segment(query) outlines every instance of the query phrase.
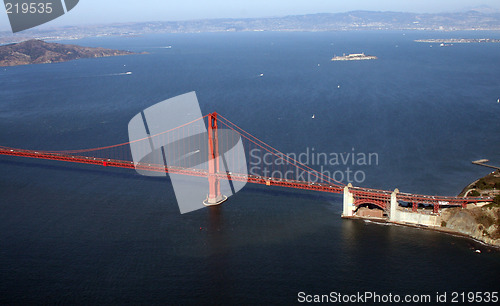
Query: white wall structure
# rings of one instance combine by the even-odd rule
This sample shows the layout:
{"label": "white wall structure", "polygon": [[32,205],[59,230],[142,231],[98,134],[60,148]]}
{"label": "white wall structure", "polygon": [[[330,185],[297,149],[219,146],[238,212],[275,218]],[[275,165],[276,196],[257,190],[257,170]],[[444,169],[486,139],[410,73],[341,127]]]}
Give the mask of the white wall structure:
{"label": "white wall structure", "polygon": [[342,217],[349,217],[353,216],[355,210],[353,194],[350,192],[349,188],[351,188],[353,184],[349,183],[348,185],[344,187],[343,204],[343,210]]}

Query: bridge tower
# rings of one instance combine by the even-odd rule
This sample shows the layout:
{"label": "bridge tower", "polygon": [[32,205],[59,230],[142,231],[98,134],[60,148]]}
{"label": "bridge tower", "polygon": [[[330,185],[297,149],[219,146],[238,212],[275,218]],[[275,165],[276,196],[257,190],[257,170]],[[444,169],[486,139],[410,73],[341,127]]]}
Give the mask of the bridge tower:
{"label": "bridge tower", "polygon": [[217,130],[217,113],[215,112],[208,115],[208,169],[209,193],[207,197],[203,202],[204,206],[211,206],[218,205],[227,200],[227,197],[221,194],[220,181],[218,176],[219,170],[220,172],[219,157],[218,135]]}

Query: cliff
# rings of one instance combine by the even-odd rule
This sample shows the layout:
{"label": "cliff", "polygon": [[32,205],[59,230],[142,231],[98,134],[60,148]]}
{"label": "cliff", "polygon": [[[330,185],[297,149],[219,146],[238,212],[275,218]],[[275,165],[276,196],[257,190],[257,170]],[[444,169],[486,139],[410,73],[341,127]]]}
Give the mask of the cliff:
{"label": "cliff", "polygon": [[478,240],[494,246],[500,247],[500,207],[494,204],[490,204],[482,207],[470,207],[466,209],[456,208],[452,208],[444,209],[441,215],[442,227],[471,237]]}
{"label": "cliff", "polygon": [[54,43],[49,43],[39,40],[30,40],[19,43],[0,46],[0,66],[12,66],[32,64],[37,64],[61,62],[85,58],[91,58],[112,56],[127,55],[134,54],[133,52],[99,48],[83,47],[75,45],[69,45]]}
{"label": "cliff", "polygon": [[467,235],[473,238],[495,246],[500,247],[500,172],[497,170],[474,182],[467,186],[460,194],[460,196],[466,195],[469,196],[489,196],[494,198],[494,202],[483,206],[472,205],[468,205],[467,209],[455,208],[451,208],[443,209],[441,215],[441,227],[463,234]]}

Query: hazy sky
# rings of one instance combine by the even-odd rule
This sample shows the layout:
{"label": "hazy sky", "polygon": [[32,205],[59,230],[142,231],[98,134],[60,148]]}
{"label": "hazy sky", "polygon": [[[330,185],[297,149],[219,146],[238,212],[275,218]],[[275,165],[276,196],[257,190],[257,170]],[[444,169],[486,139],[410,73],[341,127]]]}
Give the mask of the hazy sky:
{"label": "hazy sky", "polygon": [[[80,0],[79,4],[71,11],[65,15],[43,26],[78,25],[83,24],[140,21],[158,21],[227,17],[238,18],[279,16],[296,14],[317,13],[331,13],[355,10],[396,11],[417,12],[440,12],[459,11],[474,7],[485,5],[500,11],[500,0],[347,0],[213,0]],[[0,11],[0,30],[10,30],[7,15],[4,7]]]}

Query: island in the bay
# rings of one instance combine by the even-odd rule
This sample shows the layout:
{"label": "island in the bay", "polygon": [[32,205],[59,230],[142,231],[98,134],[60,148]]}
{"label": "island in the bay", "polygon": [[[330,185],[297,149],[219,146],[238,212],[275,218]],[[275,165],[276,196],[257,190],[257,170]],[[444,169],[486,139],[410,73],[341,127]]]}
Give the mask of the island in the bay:
{"label": "island in the bay", "polygon": [[55,43],[48,43],[41,40],[34,39],[19,43],[0,46],[0,66],[12,66],[34,64],[39,64],[63,62],[79,59],[127,55],[136,54],[133,52],[116,50],[101,48],[84,47],[80,46]]}
{"label": "island in the bay", "polygon": [[415,40],[415,42],[432,43],[484,43],[500,43],[500,39],[480,38],[481,39],[473,38],[475,39],[457,38],[450,38],[448,39],[423,39]]}
{"label": "island in the bay", "polygon": [[364,60],[373,60],[378,58],[375,56],[370,55],[366,55],[363,53],[358,53],[356,54],[351,54],[340,56],[335,56],[330,60],[335,61],[345,61]]}

